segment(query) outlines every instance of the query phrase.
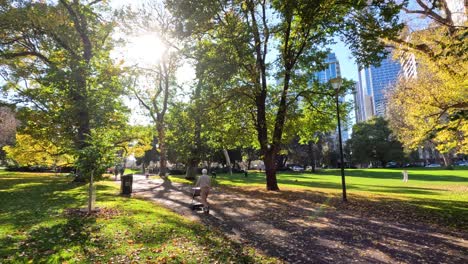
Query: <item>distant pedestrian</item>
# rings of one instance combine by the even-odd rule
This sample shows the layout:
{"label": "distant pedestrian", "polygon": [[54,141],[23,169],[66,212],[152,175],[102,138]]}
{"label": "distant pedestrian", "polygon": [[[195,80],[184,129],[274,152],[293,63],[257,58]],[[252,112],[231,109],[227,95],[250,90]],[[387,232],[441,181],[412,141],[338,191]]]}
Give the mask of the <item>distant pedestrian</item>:
{"label": "distant pedestrian", "polygon": [[203,206],[203,210],[205,213],[209,213],[209,204],[207,200],[211,187],[211,179],[207,174],[207,170],[203,168],[202,173],[202,174],[198,179],[196,183],[196,187],[200,187],[200,194]]}
{"label": "distant pedestrian", "polygon": [[408,180],[408,171],[407,170],[403,170],[402,175],[403,173],[403,182],[407,182]]}
{"label": "distant pedestrian", "polygon": [[117,181],[120,170],[120,165],[118,164],[114,167],[114,171],[115,181]]}

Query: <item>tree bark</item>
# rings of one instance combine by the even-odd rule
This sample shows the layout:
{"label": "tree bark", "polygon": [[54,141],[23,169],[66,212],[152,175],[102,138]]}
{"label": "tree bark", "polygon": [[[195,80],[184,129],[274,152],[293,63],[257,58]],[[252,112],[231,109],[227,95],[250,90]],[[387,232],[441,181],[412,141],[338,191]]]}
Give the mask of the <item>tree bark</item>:
{"label": "tree bark", "polygon": [[448,153],[444,154],[441,154],[442,157],[444,162],[445,167],[448,167],[452,165],[452,161],[450,157],[450,154]]}
{"label": "tree bark", "polygon": [[194,159],[193,159],[189,161],[186,167],[186,174],[185,179],[190,180],[194,180],[197,174],[198,162],[198,160]]}
{"label": "tree bark", "polygon": [[166,176],[167,168],[167,153],[165,141],[165,131],[164,122],[164,118],[161,114],[161,116],[158,116],[157,128],[158,136],[158,140],[160,156],[160,167],[159,176],[164,177]]}
{"label": "tree bark", "polygon": [[312,173],[316,173],[315,163],[316,161],[314,147],[312,142],[309,142],[309,152],[311,159],[311,163]]}
{"label": "tree bark", "polygon": [[277,168],[276,163],[276,155],[275,151],[271,150],[264,155],[264,160],[266,175],[267,186],[267,190],[272,191],[279,191],[279,188],[277,183],[276,172]]}
{"label": "tree bark", "polygon": [[223,149],[223,154],[225,158],[227,166],[228,166],[229,174],[232,175],[232,166],[228,151],[226,150],[228,149]]}
{"label": "tree bark", "polygon": [[87,89],[86,70],[81,67],[77,67],[74,71],[74,84],[72,96],[75,103],[74,107],[75,107],[76,120],[77,124],[77,140],[76,144],[78,149],[81,150],[87,146],[87,138],[90,133],[90,119],[88,110],[87,95],[86,91]]}

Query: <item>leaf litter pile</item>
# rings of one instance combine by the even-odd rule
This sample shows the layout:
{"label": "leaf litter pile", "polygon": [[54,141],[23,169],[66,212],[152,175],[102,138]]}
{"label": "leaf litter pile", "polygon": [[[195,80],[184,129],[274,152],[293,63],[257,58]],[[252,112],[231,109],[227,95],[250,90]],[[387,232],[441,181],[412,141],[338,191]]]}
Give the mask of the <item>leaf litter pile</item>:
{"label": "leaf litter pile", "polygon": [[65,216],[70,217],[92,217],[97,218],[110,219],[121,214],[121,213],[118,209],[112,208],[98,208],[89,213],[88,211],[83,208],[69,208],[64,210],[64,212]]}

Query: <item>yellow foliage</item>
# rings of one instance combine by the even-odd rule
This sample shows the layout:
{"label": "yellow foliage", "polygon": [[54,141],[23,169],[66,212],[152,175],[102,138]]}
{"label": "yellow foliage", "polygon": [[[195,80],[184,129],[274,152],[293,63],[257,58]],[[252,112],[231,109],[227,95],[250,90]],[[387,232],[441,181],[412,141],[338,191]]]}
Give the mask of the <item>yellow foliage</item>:
{"label": "yellow foliage", "polygon": [[466,152],[467,146],[468,124],[463,112],[467,110],[468,104],[468,90],[467,81],[459,76],[449,76],[444,72],[422,66],[418,68],[418,79],[400,80],[394,92],[390,97],[389,110],[390,123],[392,128],[406,147],[413,149],[421,145],[424,141],[429,140],[433,142],[441,153],[447,153],[453,150],[457,152]]}
{"label": "yellow foliage", "polygon": [[391,127],[407,148],[413,149],[424,144],[425,141],[431,141],[441,153],[457,152],[462,153],[468,153],[468,123],[468,42],[466,38],[468,31],[468,23],[463,27],[456,28],[437,24],[433,24],[427,29],[411,33],[405,37],[406,41],[400,43],[396,52],[396,56],[405,57],[408,52],[414,54],[418,63],[417,78],[411,79],[401,79],[389,99],[388,110]]}
{"label": "yellow foliage", "polygon": [[49,141],[41,141],[34,139],[29,135],[23,134],[16,134],[16,142],[15,146],[7,146],[3,148],[7,154],[7,158],[12,159],[21,166],[43,165],[48,166],[62,166],[71,164],[74,160],[72,156],[65,154],[61,154],[62,150],[53,144]]}

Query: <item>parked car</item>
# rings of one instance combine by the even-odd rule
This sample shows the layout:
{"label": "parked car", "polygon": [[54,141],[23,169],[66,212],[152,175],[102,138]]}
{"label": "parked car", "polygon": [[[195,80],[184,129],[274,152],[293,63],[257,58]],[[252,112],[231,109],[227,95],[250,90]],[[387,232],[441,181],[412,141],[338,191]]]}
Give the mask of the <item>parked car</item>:
{"label": "parked car", "polygon": [[396,162],[391,161],[387,163],[385,167],[388,168],[396,168],[398,167],[398,163]]}
{"label": "parked car", "polygon": [[435,167],[441,167],[441,165],[439,164],[429,164],[424,167],[430,168]]}
{"label": "parked car", "polygon": [[454,165],[459,166],[468,166],[468,161],[458,161],[454,163]]}
{"label": "parked car", "polygon": [[304,168],[300,166],[292,166],[291,169],[296,172],[303,172],[304,170]]}

